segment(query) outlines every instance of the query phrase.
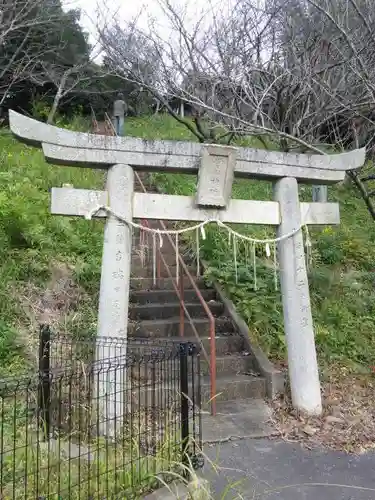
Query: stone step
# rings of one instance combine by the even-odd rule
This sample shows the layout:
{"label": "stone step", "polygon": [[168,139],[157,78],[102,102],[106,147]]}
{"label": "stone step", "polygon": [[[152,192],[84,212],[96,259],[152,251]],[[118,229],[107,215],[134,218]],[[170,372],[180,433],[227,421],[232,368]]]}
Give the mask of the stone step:
{"label": "stone step", "polygon": [[[252,356],[246,356],[240,353],[236,352],[231,354],[221,355],[217,355],[216,360],[216,369],[217,377],[228,376],[232,375],[234,377],[240,374],[248,374],[253,371],[253,365]],[[202,355],[201,358],[201,372],[204,377],[210,375],[210,365]]]}
{"label": "stone step", "polygon": [[[160,238],[158,234],[147,230],[147,225],[144,229],[134,229],[132,236],[132,248],[136,248],[138,246],[142,244],[148,243],[148,247],[152,248],[153,244],[153,234],[157,235],[156,236],[156,242],[159,242],[158,247],[163,253],[165,249],[170,249],[174,247],[176,242],[175,236],[171,235],[171,239],[165,234],[160,234],[162,243],[161,249],[160,246]],[[189,243],[185,241],[179,236],[179,251],[188,250],[189,246]],[[148,227],[155,228],[152,224]],[[142,234],[142,239],[140,238]]]}
{"label": "stone step", "polygon": [[[162,249],[166,246],[171,244],[171,240],[175,244],[176,240],[176,236],[172,234],[169,239],[168,234],[163,234],[162,231],[164,231],[159,221],[149,219],[146,224],[142,225],[142,229],[140,228],[133,228],[132,239],[135,242],[140,240],[140,236],[142,233],[142,239],[146,237],[149,241],[151,246],[153,238],[154,233],[157,237],[157,241],[161,241],[159,235],[160,234],[162,242]],[[184,244],[183,238],[179,237],[179,243]],[[141,224],[141,220],[134,220],[134,223]],[[149,229],[155,230],[159,230],[161,233],[157,233],[157,231],[149,231]],[[172,225],[171,227],[172,231],[174,229]]]}
{"label": "stone step", "polygon": [[[177,318],[165,319],[158,319],[129,322],[129,333],[134,337],[146,338],[163,337],[178,337],[179,335],[180,321],[178,317]],[[216,318],[215,323],[215,330],[216,334],[234,332],[234,327],[231,321],[225,318]],[[209,321],[205,318],[193,319],[193,323],[199,335],[205,337],[209,335]],[[184,334],[187,337],[195,337],[195,335],[190,322],[185,319]]]}
{"label": "stone step", "polygon": [[[140,291],[135,291],[131,292],[130,299],[132,303],[139,304],[149,304],[155,303],[164,304],[170,302],[175,302],[177,295],[175,290],[142,290]],[[190,303],[195,302],[200,302],[195,290],[189,289],[184,291],[184,300]],[[215,300],[216,296],[216,293],[214,289],[204,289],[200,291],[205,301]]]}
{"label": "stone step", "polygon": [[[140,238],[140,234],[133,234],[132,239],[132,250],[136,250],[142,248],[148,248],[152,254],[153,244],[153,234],[148,232],[142,231],[142,239]],[[171,244],[169,240],[167,240],[166,236],[162,235],[162,246],[160,249],[160,241],[159,237],[156,237],[156,249],[164,254],[165,253],[175,253],[175,249]],[[181,248],[179,248],[180,252],[185,251],[186,247],[181,243]]]}
{"label": "stone step", "polygon": [[[178,381],[178,373],[171,373],[169,380],[159,381],[154,384],[143,378],[143,374],[133,374],[133,389],[131,392],[131,403],[134,409],[141,407],[156,407],[168,410],[174,402],[178,401],[181,393]],[[221,377],[216,380],[216,387],[215,400],[218,402],[224,402],[241,399],[259,399],[265,397],[265,379],[261,377],[242,375],[238,375],[234,377]],[[209,377],[201,377],[201,407],[203,411],[209,411],[210,407],[211,395],[211,383]],[[190,376],[188,397],[192,403],[194,399],[193,387]],[[198,375],[195,375],[194,387],[198,389]],[[198,404],[197,397],[194,404]]]}
{"label": "stone step", "polygon": [[[215,401],[220,402],[242,399],[255,399],[264,398],[266,394],[266,388],[265,379],[261,377],[246,375],[231,375],[233,376],[222,377],[218,377],[216,381],[216,394]],[[202,409],[209,408],[209,404],[211,397],[211,384],[209,376],[205,377],[202,377],[201,387],[202,391],[201,393]]]}
{"label": "stone step", "polygon": [[[134,278],[140,277],[141,278],[152,277],[153,273],[153,268],[152,264],[150,265],[145,265],[139,264],[135,266],[133,264],[131,267],[131,277]],[[171,276],[176,279],[177,274],[177,270],[176,265],[170,265],[167,269],[163,263],[161,263],[160,270],[160,277],[165,278],[170,278]],[[195,266],[188,265],[188,270],[192,276],[196,278],[197,270]],[[179,273],[181,276],[184,272],[180,266]]]}
{"label": "stone step", "polygon": [[[162,278],[157,281],[156,286],[154,286],[152,277],[131,277],[130,284],[130,290],[149,290],[153,289],[166,290],[174,290],[173,283],[174,279],[168,278]],[[193,275],[192,277],[200,290],[204,290],[206,287],[205,283],[202,277],[198,278]],[[183,279],[184,285],[184,289],[188,290],[192,288],[190,280],[186,275]]]}
{"label": "stone step", "polygon": [[[161,304],[159,303],[139,305],[130,305],[129,312],[129,318],[133,320],[150,320],[166,318],[174,318],[179,317],[180,311],[180,305],[177,301],[173,303],[167,303]],[[201,303],[185,303],[185,307],[192,318],[202,318],[207,317],[206,312]],[[224,310],[222,302],[210,301],[208,305],[213,315],[216,317],[220,316]]]}
{"label": "stone step", "polygon": [[[238,353],[243,351],[244,345],[244,341],[242,337],[238,335],[234,334],[235,335],[216,335],[215,340],[216,353],[217,357],[227,355],[234,353]],[[207,337],[201,337],[201,344],[209,356],[210,354],[211,338]],[[202,360],[204,359],[203,353],[201,356]],[[192,341],[196,339],[194,338]]]}
{"label": "stone step", "polygon": [[[140,247],[132,248],[132,266],[144,265],[146,262],[148,266],[152,267],[153,257],[152,252],[152,248],[145,247],[145,248]],[[168,266],[176,266],[176,257],[175,253],[172,248],[170,252],[166,250],[162,252],[163,259],[160,258],[161,265],[164,266],[164,260]],[[184,261],[187,266],[191,265],[192,261],[192,256],[187,252],[179,252]]]}
{"label": "stone step", "polygon": [[[136,247],[141,244],[141,240],[140,236],[142,233],[142,243],[148,242],[149,246],[152,247],[153,237],[153,233],[146,230],[134,229],[132,236],[132,247]],[[171,243],[167,235],[161,235],[162,239],[162,245],[161,250],[163,251],[166,247],[172,248]],[[187,245],[183,241],[179,241],[182,249]],[[175,245],[175,237],[172,237],[172,241]],[[161,239],[156,235],[159,241]]]}
{"label": "stone step", "polygon": [[[216,335],[215,340],[216,351],[217,357],[227,356],[233,353],[242,353],[244,349],[244,339],[239,335],[233,334],[223,335]],[[211,341],[209,337],[200,337],[200,342],[202,346],[205,350],[208,355],[210,354]],[[192,342],[196,343],[197,339],[194,337],[184,337],[183,340]],[[167,340],[177,342],[181,341],[181,337],[175,336],[177,337],[171,337]],[[161,346],[163,344],[163,338],[157,339]],[[134,335],[130,335],[132,339],[137,340],[138,336]],[[201,359],[204,360],[204,353],[201,354]],[[140,338],[141,342],[145,338]],[[139,350],[139,347],[136,347],[136,350]],[[147,343],[146,346],[147,349]]]}
{"label": "stone step", "polygon": [[[171,359],[167,359],[166,364],[160,363],[154,363],[146,358],[143,359],[143,362],[135,366],[132,372],[136,379],[142,380],[148,383],[160,383],[169,379],[179,377],[180,364],[178,357]],[[244,356],[238,353],[234,353],[231,355],[225,355],[217,356],[216,361],[216,375],[217,379],[224,377],[231,377],[235,379],[240,375],[253,376],[251,356]],[[203,377],[209,378],[210,374],[210,364],[201,353],[200,362],[200,372]],[[198,363],[197,358],[189,358],[188,365],[189,374],[194,373],[198,373]],[[140,352],[138,349],[137,353],[139,356]]]}

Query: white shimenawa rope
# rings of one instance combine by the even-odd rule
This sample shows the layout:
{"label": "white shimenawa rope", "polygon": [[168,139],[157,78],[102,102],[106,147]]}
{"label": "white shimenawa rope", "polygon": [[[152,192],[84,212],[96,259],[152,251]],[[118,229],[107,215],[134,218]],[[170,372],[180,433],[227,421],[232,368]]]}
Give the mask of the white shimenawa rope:
{"label": "white shimenawa rope", "polygon": [[196,228],[196,255],[197,271],[197,275],[199,278],[200,274],[200,253],[199,234],[199,228]]}
{"label": "white shimenawa rope", "polygon": [[[274,284],[276,290],[278,289],[277,266],[277,253],[276,244],[291,237],[304,228],[306,232],[306,240],[307,266],[311,265],[311,242],[308,229],[307,224],[303,222],[295,229],[283,235],[276,238],[263,239],[253,238],[239,233],[218,219],[208,219],[200,223],[189,227],[176,230],[151,228],[145,225],[126,220],[125,218],[114,211],[109,206],[103,205],[99,205],[89,211],[85,216],[88,221],[100,211],[104,211],[130,227],[139,229],[152,234],[153,242],[152,248],[153,272],[153,283],[156,284],[156,236],[159,236],[159,247],[161,248],[163,244],[163,240],[162,236],[167,234],[175,236],[176,253],[176,279],[178,284],[180,278],[179,265],[179,235],[192,231],[196,231],[197,271],[197,276],[200,276],[200,265],[199,231],[203,240],[207,238],[204,227],[208,224],[217,224],[218,228],[223,228],[228,231],[228,241],[229,247],[233,247],[236,284],[238,281],[238,266],[237,255],[238,249],[237,238],[241,241],[251,243],[252,256],[254,290],[257,290],[256,249],[256,244],[264,244],[267,258],[271,258],[271,253],[270,244],[273,244]],[[248,249],[245,244],[245,260],[246,266],[249,259]]]}
{"label": "white shimenawa rope", "polygon": [[118,219],[120,221],[134,228],[140,229],[147,232],[158,234],[160,237],[167,234],[172,235],[180,235],[197,229],[201,231],[202,238],[205,239],[205,234],[204,227],[208,224],[217,224],[218,226],[227,230],[229,234],[229,242],[231,242],[231,237],[234,236],[242,240],[257,244],[271,244],[280,242],[291,237],[308,225],[303,222],[295,229],[277,238],[261,239],[253,238],[239,233],[218,219],[208,219],[192,226],[176,230],[167,229],[163,230],[155,228],[151,228],[134,222],[135,221],[129,221],[114,211],[109,207],[105,205],[99,205],[88,212],[85,216],[85,220],[91,220],[96,213],[102,210]]}

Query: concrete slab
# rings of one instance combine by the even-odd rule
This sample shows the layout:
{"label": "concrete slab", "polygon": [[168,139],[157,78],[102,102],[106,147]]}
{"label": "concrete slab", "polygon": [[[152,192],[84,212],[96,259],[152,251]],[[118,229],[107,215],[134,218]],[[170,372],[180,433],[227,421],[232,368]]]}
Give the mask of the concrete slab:
{"label": "concrete slab", "polygon": [[309,450],[296,443],[263,439],[247,440],[205,446],[206,464],[203,471],[203,476],[211,481],[214,498],[223,498],[224,492],[226,500],[244,499],[261,500],[334,500],[375,500],[375,453],[373,452],[358,456],[350,455],[340,452],[319,449]]}
{"label": "concrete slab", "polygon": [[271,410],[263,400],[259,399],[250,399],[248,400],[237,400],[217,403],[217,415],[213,418],[207,411],[202,416],[203,441],[205,444],[212,443],[221,443],[239,439],[252,438],[267,437],[275,434],[275,430],[267,423],[271,414]]}

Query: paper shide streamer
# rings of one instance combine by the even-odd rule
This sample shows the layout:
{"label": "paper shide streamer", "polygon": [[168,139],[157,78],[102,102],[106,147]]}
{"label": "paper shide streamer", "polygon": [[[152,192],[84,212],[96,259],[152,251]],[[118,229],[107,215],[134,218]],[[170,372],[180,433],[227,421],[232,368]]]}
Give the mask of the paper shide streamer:
{"label": "paper shide streamer", "polygon": [[276,292],[278,289],[278,284],[277,265],[277,247],[275,242],[273,245],[273,252],[274,260],[273,264],[274,270],[274,286]]}
{"label": "paper shide streamer", "polygon": [[233,253],[234,259],[235,273],[235,277],[236,285],[238,282],[238,276],[237,259],[237,241],[236,236],[233,236]]}
{"label": "paper shide streamer", "polygon": [[235,279],[238,284],[238,254],[239,242],[243,242],[245,249],[245,264],[248,268],[252,258],[253,278],[253,284],[254,290],[258,290],[256,262],[256,245],[265,245],[265,251],[267,258],[271,258],[271,243],[273,246],[273,256],[274,282],[275,290],[278,290],[277,261],[277,249],[276,244],[293,236],[304,228],[306,233],[305,244],[307,266],[311,266],[312,257],[311,250],[312,245],[307,225],[303,223],[293,230],[279,237],[267,239],[259,239],[244,235],[236,231],[218,219],[209,219],[193,226],[180,229],[155,229],[144,224],[140,224],[127,220],[109,207],[104,205],[100,205],[89,211],[85,216],[86,220],[91,220],[99,211],[103,210],[109,215],[116,217],[119,221],[126,224],[131,228],[139,229],[143,232],[152,234],[153,280],[154,285],[156,285],[156,238],[158,234],[159,249],[163,247],[163,235],[167,235],[175,236],[176,255],[176,274],[177,282],[179,282],[180,276],[179,247],[179,235],[189,232],[196,231],[197,276],[200,276],[200,238],[206,239],[205,225],[210,224],[216,224],[219,228],[224,229],[228,232],[228,244],[233,252],[233,258],[235,270]]}
{"label": "paper shide streamer", "polygon": [[153,270],[152,268],[153,281],[153,285],[156,286],[156,233],[152,233],[152,239],[153,237],[152,246],[152,256],[153,254],[152,264]]}
{"label": "paper shide streamer", "polygon": [[200,243],[199,232],[199,228],[196,228],[196,250],[197,276],[198,278],[200,275]]}
{"label": "paper shide streamer", "polygon": [[312,245],[308,228],[309,227],[305,226],[305,243],[306,253],[305,251],[306,259],[306,265],[308,270],[310,270],[312,266]]}
{"label": "paper shide streamer", "polygon": [[175,249],[176,267],[176,280],[178,284],[179,282],[179,243],[179,237],[178,232],[175,236]]}

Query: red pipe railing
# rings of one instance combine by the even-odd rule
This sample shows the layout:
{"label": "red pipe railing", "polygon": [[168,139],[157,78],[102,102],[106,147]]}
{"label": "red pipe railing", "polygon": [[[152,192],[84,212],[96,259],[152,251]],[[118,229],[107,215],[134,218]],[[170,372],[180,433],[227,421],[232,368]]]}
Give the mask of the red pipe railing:
{"label": "red pipe railing", "polygon": [[[159,247],[157,247],[156,254],[156,270],[157,282],[160,283],[161,271],[161,262],[162,262],[171,280],[180,304],[180,316],[179,335],[184,338],[185,317],[187,318],[196,337],[201,346],[205,358],[209,366],[210,378],[210,396],[211,414],[216,416],[216,347],[215,324],[215,319],[209,307],[184,261],[175,244],[170,234],[166,234],[170,244],[177,255],[178,263],[183,272],[179,275],[178,279],[173,277],[170,267],[163,256]],[[208,318],[209,322],[210,355],[209,357],[202,343],[201,339],[192,319],[189,312],[186,307],[184,297],[184,275],[186,275],[202,306]],[[112,136],[117,134],[109,117],[106,112],[105,120],[109,123],[108,127]],[[138,173],[135,171],[135,176],[143,192],[147,191]],[[149,220],[143,219],[142,224],[146,227],[150,228]],[[164,222],[159,219],[159,223],[163,231],[167,230]],[[140,242],[145,235],[140,234]]]}
{"label": "red pipe railing", "polygon": [[[177,248],[170,234],[167,233],[166,236],[173,249],[177,254],[178,263],[183,272],[180,273],[178,279],[173,277],[170,267],[166,261],[159,247],[157,249],[157,279],[160,280],[161,269],[160,268],[160,262],[162,262],[171,280],[180,304],[180,319],[179,332],[181,337],[184,337],[185,316],[186,316],[197,339],[201,345],[204,356],[209,366],[210,376],[210,396],[211,414],[216,416],[216,347],[215,324],[215,319],[209,307],[190,272],[180,253],[177,253]],[[209,322],[210,354],[209,357],[201,341],[201,339],[192,319],[189,312],[186,307],[184,297],[184,276],[186,275],[202,306],[208,318]],[[135,171],[136,178],[143,192],[147,191],[138,173]],[[166,231],[167,227],[163,221],[159,220],[161,230]],[[148,220],[144,219],[142,222],[145,226],[151,228]]]}

